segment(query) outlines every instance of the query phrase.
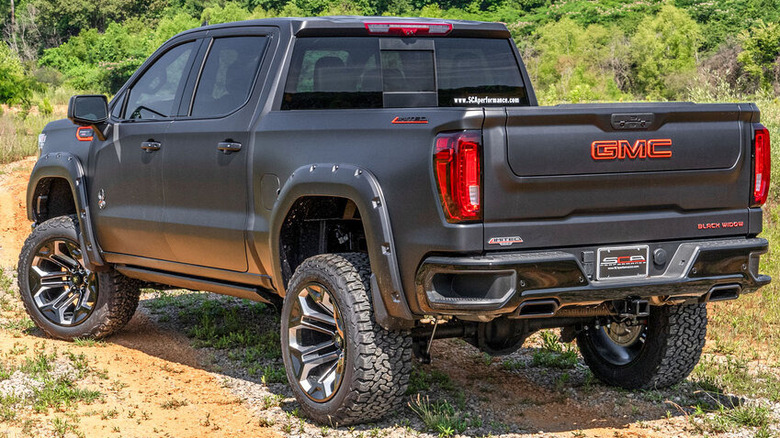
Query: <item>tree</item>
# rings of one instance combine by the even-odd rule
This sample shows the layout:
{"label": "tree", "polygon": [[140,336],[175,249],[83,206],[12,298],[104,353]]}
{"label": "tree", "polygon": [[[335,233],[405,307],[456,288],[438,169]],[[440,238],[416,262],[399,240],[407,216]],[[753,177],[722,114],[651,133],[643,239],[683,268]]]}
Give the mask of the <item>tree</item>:
{"label": "tree", "polygon": [[696,65],[698,49],[702,39],[699,25],[682,10],[670,5],[664,5],[656,16],[639,29],[631,39],[631,49],[634,80],[639,92],[652,98],[674,98],[676,83],[682,75],[693,72]]}
{"label": "tree", "polygon": [[774,85],[780,85],[780,26],[775,22],[766,24],[762,22],[749,31],[744,31],[741,36],[743,51],[738,55],[738,59],[746,71],[754,80],[758,81],[763,89],[771,90]]}
{"label": "tree", "polygon": [[26,77],[21,61],[13,50],[4,42],[0,42],[0,102],[5,103],[25,103],[29,101],[34,87],[33,81]]}

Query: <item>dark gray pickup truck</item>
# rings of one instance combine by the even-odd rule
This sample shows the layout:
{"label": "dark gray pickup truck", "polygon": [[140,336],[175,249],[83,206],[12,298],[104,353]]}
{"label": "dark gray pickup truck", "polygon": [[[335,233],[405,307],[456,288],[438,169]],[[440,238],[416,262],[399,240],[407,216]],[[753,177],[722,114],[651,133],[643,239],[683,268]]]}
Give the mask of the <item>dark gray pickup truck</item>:
{"label": "dark gray pickup truck", "polygon": [[40,136],[41,155],[30,178],[27,207],[35,226],[20,255],[18,277],[22,298],[32,319],[46,334],[63,339],[106,336],[121,328],[136,310],[140,287],[195,289],[273,303],[280,307],[283,358],[289,382],[305,413],[319,422],[341,425],[375,420],[397,408],[405,391],[414,355],[425,362],[433,339],[459,336],[491,355],[513,352],[536,330],[561,327],[561,341],[576,340],[585,361],[601,381],[627,388],[660,388],[683,380],[699,360],[707,325],[706,302],[734,299],[771,282],[759,272],[759,256],[767,250],[767,241],[758,237],[769,183],[769,136],[754,104],[651,103],[538,106],[528,75],[504,24],[382,17],[327,17],[259,20],[202,27],[175,36],[152,55],[111,100],[91,94],[71,98],[68,119],[50,123]]}

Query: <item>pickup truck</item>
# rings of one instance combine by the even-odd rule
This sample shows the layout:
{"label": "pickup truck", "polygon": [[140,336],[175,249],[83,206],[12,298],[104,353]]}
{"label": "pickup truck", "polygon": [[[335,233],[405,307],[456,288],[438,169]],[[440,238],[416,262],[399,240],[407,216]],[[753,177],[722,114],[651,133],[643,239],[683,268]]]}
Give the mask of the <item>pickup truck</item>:
{"label": "pickup truck", "polygon": [[265,19],[200,27],[174,36],[149,58],[108,103],[102,94],[71,97],[67,119],[49,123],[39,138],[40,156],[29,181],[27,211],[35,226],[19,257],[18,280],[25,307],[38,327],[54,338],[105,337],[117,331],[134,315],[141,287],[203,290],[271,303],[280,307],[282,354],[288,380],[304,412],[318,422],[343,425],[376,420],[400,406],[415,356],[427,362],[432,340],[458,336],[493,356],[517,350],[534,331],[559,327],[562,342],[576,341],[585,362],[602,382],[627,388],[660,388],[682,381],[698,362],[705,339],[708,302],[735,299],[771,282],[759,272],[759,258],[769,247],[759,235],[770,176],[770,141],[755,104],[634,103],[539,106],[527,72],[505,25],[496,23],[388,17],[325,17]]}

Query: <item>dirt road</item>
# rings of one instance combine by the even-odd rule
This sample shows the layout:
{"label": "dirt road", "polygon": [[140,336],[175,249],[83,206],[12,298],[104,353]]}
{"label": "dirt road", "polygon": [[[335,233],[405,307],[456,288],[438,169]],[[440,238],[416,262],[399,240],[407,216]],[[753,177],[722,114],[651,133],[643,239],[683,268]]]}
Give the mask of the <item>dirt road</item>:
{"label": "dirt road", "polygon": [[[321,427],[298,417],[297,406],[279,375],[280,359],[264,347],[257,351],[251,339],[278,339],[278,319],[271,309],[258,309],[237,300],[226,301],[209,294],[180,293],[172,295],[145,294],[138,312],[124,330],[102,343],[66,343],[45,338],[18,312],[19,322],[9,317],[15,304],[3,304],[0,333],[0,365],[10,367],[44,351],[84,355],[92,373],[80,383],[101,393],[99,400],[36,413],[29,409],[12,420],[4,419],[0,405],[0,436],[56,436],[60,416],[75,424],[60,436],[184,437],[355,436],[443,436],[460,431],[464,435],[491,435],[577,437],[662,437],[698,435],[702,430],[687,416],[691,406],[701,403],[702,393],[693,383],[685,383],[671,391],[638,393],[613,390],[596,382],[570,347],[549,354],[540,347],[542,340],[537,335],[523,349],[504,359],[488,357],[459,339],[434,342],[432,365],[415,365],[409,402],[416,398],[447,401],[456,428],[435,430],[409,408],[378,424],[347,428]],[[27,180],[34,158],[0,166],[0,265],[8,272],[15,268],[18,252],[30,229],[24,209]],[[264,331],[240,333],[252,342],[235,342],[218,330],[232,324],[236,327],[262,326]],[[753,436],[754,429],[745,429],[728,436]],[[775,422],[768,430],[778,432]]]}
{"label": "dirt road", "polygon": [[[20,336],[5,330],[0,330],[0,350],[6,353],[10,350],[25,350],[30,354],[45,344],[46,351],[67,350],[76,354],[85,353],[91,368],[106,372],[89,384],[105,394],[103,402],[84,409],[95,415],[81,415],[78,427],[81,432],[90,437],[115,435],[142,437],[164,436],[181,437],[270,437],[278,435],[268,427],[261,427],[246,405],[221,384],[218,377],[202,369],[198,352],[190,347],[188,339],[182,334],[161,329],[142,312],[138,312],[125,329],[105,343],[97,346],[83,346],[42,338],[39,333]],[[28,178],[36,158],[32,158],[0,167],[0,266],[7,268],[15,267],[20,248],[31,229],[25,213],[25,196]],[[163,409],[162,404],[173,400],[183,405],[173,409]],[[10,425],[6,431],[21,433],[24,424]],[[53,417],[57,412],[49,412],[43,418]],[[0,435],[5,428],[0,424]]]}

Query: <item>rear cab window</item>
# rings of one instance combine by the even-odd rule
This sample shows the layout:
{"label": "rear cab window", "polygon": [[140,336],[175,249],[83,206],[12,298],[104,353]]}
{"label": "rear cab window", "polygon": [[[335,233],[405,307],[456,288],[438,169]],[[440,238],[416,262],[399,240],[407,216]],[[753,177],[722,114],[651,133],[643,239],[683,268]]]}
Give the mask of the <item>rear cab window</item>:
{"label": "rear cab window", "polygon": [[309,37],[298,39],[294,49],[282,103],[281,110],[326,109],[350,109],[408,107],[527,106],[529,101],[511,43],[508,39],[452,38]]}

